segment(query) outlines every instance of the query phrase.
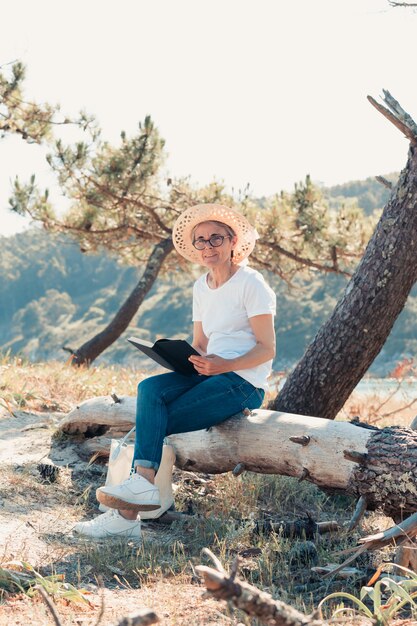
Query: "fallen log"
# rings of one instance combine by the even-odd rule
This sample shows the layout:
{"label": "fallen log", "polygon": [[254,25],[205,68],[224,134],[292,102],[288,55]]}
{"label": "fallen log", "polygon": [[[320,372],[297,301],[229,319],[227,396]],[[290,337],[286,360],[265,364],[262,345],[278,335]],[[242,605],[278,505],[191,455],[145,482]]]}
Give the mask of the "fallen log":
{"label": "fallen log", "polygon": [[[175,450],[177,468],[210,473],[224,473],[238,468],[237,474],[245,471],[291,476],[310,481],[320,488],[348,493],[361,498],[361,510],[378,508],[396,519],[417,511],[417,432],[410,429],[393,427],[381,429],[364,427],[357,423],[339,422],[320,418],[260,409],[238,415],[211,429],[173,435],[166,440]],[[134,422],[135,410],[135,398],[121,396],[116,403],[111,397],[98,397],[82,403],[67,415],[60,425],[60,430],[69,434],[84,434],[85,438],[103,434],[111,427],[128,431]]]}
{"label": "fallen log", "polygon": [[78,434],[82,434],[88,437],[104,434],[111,427],[116,427],[126,432],[130,430],[134,424],[135,418],[136,400],[134,397],[124,396],[115,398],[113,393],[111,396],[102,396],[86,400],[69,412],[67,416],[61,422],[59,428],[62,432],[73,435]]}

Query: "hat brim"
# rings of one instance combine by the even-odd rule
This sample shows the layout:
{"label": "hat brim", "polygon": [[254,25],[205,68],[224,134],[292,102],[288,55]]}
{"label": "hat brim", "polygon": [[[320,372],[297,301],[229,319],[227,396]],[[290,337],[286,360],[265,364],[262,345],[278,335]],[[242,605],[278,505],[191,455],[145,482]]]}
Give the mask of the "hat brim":
{"label": "hat brim", "polygon": [[173,243],[178,253],[191,262],[201,264],[201,256],[192,243],[192,232],[195,226],[202,222],[211,221],[217,221],[225,224],[232,228],[237,237],[237,243],[233,251],[233,263],[238,264],[248,257],[254,248],[257,237],[257,232],[244,216],[236,211],[226,206],[218,204],[199,204],[185,210],[178,218],[173,227]]}

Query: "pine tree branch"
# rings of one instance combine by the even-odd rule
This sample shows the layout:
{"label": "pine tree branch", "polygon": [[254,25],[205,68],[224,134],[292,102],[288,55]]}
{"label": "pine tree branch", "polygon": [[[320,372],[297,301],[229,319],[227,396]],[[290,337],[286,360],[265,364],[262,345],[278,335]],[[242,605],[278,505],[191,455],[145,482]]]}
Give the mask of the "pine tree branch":
{"label": "pine tree branch", "polygon": [[290,287],[292,277],[295,273],[294,271],[285,273],[277,264],[270,262],[266,261],[258,256],[255,252],[251,252],[251,259],[254,265],[267,271],[273,273],[280,278]]}
{"label": "pine tree branch", "polygon": [[[167,234],[171,234],[171,229],[165,225],[156,213],[154,208],[148,205],[142,201],[132,196],[128,198],[123,196],[120,196],[116,193],[112,191],[107,186],[100,184],[92,175],[85,176],[86,180],[92,184],[99,192],[115,201],[114,209],[126,203],[129,203],[138,208],[144,211],[151,216],[152,220],[156,222],[160,229]],[[85,191],[81,186],[80,193],[84,196]]]}
{"label": "pine tree branch", "polygon": [[33,143],[37,143],[39,141],[34,138],[30,137],[30,135],[24,130],[18,127],[17,126],[12,128],[9,123],[5,123],[5,124],[0,123],[0,131],[5,132],[11,132],[21,135],[22,139],[26,140],[24,141],[32,140],[29,142]]}
{"label": "pine tree branch", "polygon": [[290,259],[307,267],[313,268],[326,273],[334,273],[343,275],[351,278],[351,273],[340,269],[334,261],[334,251],[333,254],[333,265],[331,266],[321,264],[291,252],[287,250],[278,244],[268,241],[258,240],[258,245],[269,248]]}
{"label": "pine tree branch", "polygon": [[394,0],[388,0],[390,6],[393,7],[408,7],[406,8],[413,7],[417,7],[417,3],[402,2],[398,2]]}
{"label": "pine tree branch", "polygon": [[[47,225],[53,229],[66,232],[84,234],[90,238],[96,237],[101,241],[104,235],[112,235],[119,232],[128,231],[134,232],[138,237],[151,242],[158,241],[164,241],[166,238],[160,235],[151,233],[135,226],[124,224],[106,229],[86,230],[86,228],[82,226],[72,226],[60,221],[48,218]],[[27,208],[26,211],[30,218],[36,221],[44,221],[31,209]],[[110,245],[108,241],[106,245]]]}

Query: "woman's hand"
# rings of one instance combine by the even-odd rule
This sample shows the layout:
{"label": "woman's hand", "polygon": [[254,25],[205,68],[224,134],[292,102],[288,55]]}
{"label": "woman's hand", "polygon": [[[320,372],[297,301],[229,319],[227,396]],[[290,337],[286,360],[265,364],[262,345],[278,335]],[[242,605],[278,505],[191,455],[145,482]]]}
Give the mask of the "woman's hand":
{"label": "woman's hand", "polygon": [[232,371],[232,361],[223,358],[219,356],[215,355],[199,356],[193,355],[189,357],[189,361],[193,362],[194,367],[199,374],[209,376],[213,375],[220,374]]}

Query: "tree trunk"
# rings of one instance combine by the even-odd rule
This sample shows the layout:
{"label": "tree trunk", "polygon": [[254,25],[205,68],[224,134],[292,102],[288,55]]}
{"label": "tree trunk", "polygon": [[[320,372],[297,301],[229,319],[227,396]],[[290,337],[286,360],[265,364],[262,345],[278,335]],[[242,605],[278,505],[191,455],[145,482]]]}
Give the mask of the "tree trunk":
{"label": "tree trunk", "polygon": [[173,250],[173,245],[171,239],[167,239],[156,244],[149,258],[144,271],[138,283],[127,299],[121,307],[114,318],[106,327],[106,328],[85,343],[73,353],[72,364],[78,366],[85,364],[89,365],[125,331],[131,321],[153,285],[164,262],[169,253]]}
{"label": "tree trunk", "polygon": [[[406,428],[377,428],[362,427],[357,424],[258,409],[250,414],[236,416],[213,428],[170,436],[166,442],[175,449],[176,466],[181,469],[212,473],[222,473],[234,470],[236,474],[246,471],[291,476],[314,483],[320,488],[349,493],[361,498],[367,508],[381,508],[388,516],[400,517],[417,511],[417,432]],[[89,437],[88,448],[91,454],[95,452],[108,453],[109,440],[105,442],[107,449],[103,451],[103,440],[99,440],[96,449],[91,436],[102,434],[112,426],[128,431],[135,419],[135,398],[121,396],[116,403],[109,397],[99,397],[85,402],[69,413],[60,425],[60,430],[69,434],[84,434]]]}
{"label": "tree trunk", "polygon": [[407,164],[370,240],[362,259],[329,320],[323,325],[270,407],[272,409],[333,419],[379,353],[389,335],[394,323],[404,306],[410,291],[417,278],[417,126],[387,91],[384,98],[391,111],[371,100],[373,104],[411,140]]}

